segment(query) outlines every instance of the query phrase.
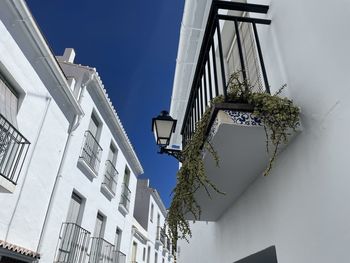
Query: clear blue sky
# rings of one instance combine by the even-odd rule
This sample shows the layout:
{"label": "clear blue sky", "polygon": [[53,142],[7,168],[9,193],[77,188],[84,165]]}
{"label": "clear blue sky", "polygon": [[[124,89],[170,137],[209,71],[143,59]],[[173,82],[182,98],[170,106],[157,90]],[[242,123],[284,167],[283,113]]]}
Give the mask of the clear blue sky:
{"label": "clear blue sky", "polygon": [[66,47],[73,47],[77,54],[75,62],[85,65],[96,67],[130,138],[145,171],[144,177],[150,178],[152,187],[158,190],[166,206],[170,204],[170,194],[176,182],[177,161],[171,157],[157,154],[157,150],[151,130],[151,118],[157,115],[162,109],[169,109],[176,59],[178,43],[184,0],[153,0],[149,1],[141,0],[126,1],[64,0],[53,0],[47,1],[27,0],[28,5],[42,30],[55,54],[60,56]]}

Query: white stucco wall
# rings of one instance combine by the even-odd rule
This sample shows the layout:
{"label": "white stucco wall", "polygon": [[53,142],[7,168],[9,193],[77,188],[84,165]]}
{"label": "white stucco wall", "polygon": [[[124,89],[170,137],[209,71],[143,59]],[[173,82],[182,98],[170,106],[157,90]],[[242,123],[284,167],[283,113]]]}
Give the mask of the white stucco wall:
{"label": "white stucco wall", "polygon": [[[301,109],[301,119],[304,129],[279,156],[269,177],[259,177],[247,190],[215,224],[215,233],[208,227],[193,227],[193,237],[189,245],[182,242],[179,262],[233,262],[272,245],[276,246],[278,262],[288,263],[297,262],[349,262],[348,245],[350,238],[350,232],[347,226],[350,219],[350,208],[343,203],[350,198],[348,187],[350,181],[347,171],[348,144],[347,139],[350,129],[348,122],[350,104],[347,100],[350,94],[347,78],[350,65],[348,53],[350,38],[345,32],[349,24],[347,16],[350,10],[350,2],[337,0],[330,3],[323,1],[298,1],[274,0],[272,1],[248,1],[254,3],[270,4],[270,10],[267,17],[272,19],[272,25],[259,27],[260,39],[272,92],[276,90],[284,83],[289,84],[284,94],[288,94]],[[216,261],[193,260],[193,255],[199,255],[205,258],[216,258]],[[204,240],[214,239],[216,246]]]}
{"label": "white stucco wall", "polygon": [[[36,251],[38,241],[40,234],[41,226],[54,179],[56,174],[66,138],[69,123],[55,101],[52,99],[49,104],[47,98],[50,97],[46,88],[2,22],[0,20],[0,59],[2,74],[9,79],[14,81],[14,87],[20,94],[21,105],[19,109],[17,118],[18,122],[19,130],[31,143],[28,154],[21,173],[14,193],[0,193],[0,200],[1,206],[0,213],[0,239]],[[40,135],[36,144],[35,141],[40,131]],[[45,114],[47,106],[49,107],[46,116]],[[41,131],[39,130],[43,121],[43,125]],[[25,176],[27,179],[23,187]],[[17,208],[15,204],[19,200]]]}
{"label": "white stucco wall", "polygon": [[[159,244],[161,243],[157,239],[158,224],[157,220],[158,214],[160,217],[159,226],[163,228],[165,222],[164,207],[161,200],[156,199],[159,195],[155,193],[153,188],[149,187],[149,181],[140,179],[138,184],[137,193],[137,198],[138,202],[134,212],[135,218],[139,223],[141,229],[145,225],[144,229],[143,231],[147,233],[147,244],[138,244],[138,253],[137,257],[139,261],[137,262],[147,262],[148,246],[150,247],[150,263],[155,263],[155,254],[157,251],[157,262],[162,263],[164,258],[164,263],[173,262],[173,258],[168,259],[169,253],[164,250],[164,246]],[[142,251],[141,247],[146,247],[146,257],[145,261],[141,260],[142,255],[138,255],[142,253]],[[151,208],[153,204],[153,219],[151,222]],[[139,242],[135,236],[134,238],[135,242]],[[143,225],[141,227],[141,221]],[[130,250],[131,252],[131,245]]]}
{"label": "white stucco wall", "polygon": [[[98,211],[100,211],[106,218],[104,239],[113,244],[115,240],[116,227],[122,229],[122,240],[120,250],[128,256],[131,238],[131,229],[137,179],[131,169],[129,188],[131,192],[129,211],[124,217],[118,209],[121,193],[125,167],[127,164],[130,169],[130,166],[125,158],[117,143],[115,143],[118,149],[118,154],[116,166],[115,166],[119,173],[117,181],[116,196],[110,200],[101,192],[101,185],[104,179],[105,166],[111,141],[113,136],[101,115],[98,108],[95,107],[89,92],[85,91],[81,104],[85,114],[81,121],[80,125],[74,133],[73,139],[68,151],[67,160],[62,173],[61,181],[51,217],[49,223],[48,232],[44,239],[44,245],[42,249],[42,262],[52,262],[55,253],[59,235],[59,232],[62,222],[65,222],[71,197],[73,190],[80,194],[86,200],[85,202],[81,226],[90,232],[92,237]],[[102,123],[101,135],[99,143],[103,150],[97,178],[92,179],[85,174],[77,165],[84,141],[84,134],[88,127],[93,109],[97,113]]]}

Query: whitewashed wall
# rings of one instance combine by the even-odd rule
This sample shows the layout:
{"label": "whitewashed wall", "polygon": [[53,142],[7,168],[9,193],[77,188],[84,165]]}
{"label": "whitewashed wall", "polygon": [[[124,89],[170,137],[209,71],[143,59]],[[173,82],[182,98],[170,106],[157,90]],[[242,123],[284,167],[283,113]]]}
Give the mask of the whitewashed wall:
{"label": "whitewashed wall", "polygon": [[[99,211],[107,218],[104,238],[109,242],[114,244],[116,229],[118,226],[122,231],[122,241],[120,250],[126,254],[128,259],[128,252],[130,248],[132,219],[133,213],[137,179],[119,147],[117,144],[118,152],[116,167],[119,173],[115,198],[108,200],[100,190],[104,177],[105,162],[108,157],[108,153],[111,141],[113,137],[111,132],[99,112],[98,108],[94,107],[94,103],[88,91],[86,91],[82,100],[81,105],[85,113],[84,117],[81,121],[80,125],[74,133],[74,136],[68,152],[67,161],[62,173],[62,177],[54,207],[48,226],[49,231],[44,240],[44,245],[42,251],[42,262],[52,262],[56,249],[61,225],[66,219],[67,214],[72,191],[74,190],[86,199],[81,226],[93,234],[96,221],[97,212]],[[103,123],[99,143],[103,150],[100,163],[98,177],[91,181],[88,176],[77,167],[78,161],[84,141],[84,134],[88,127],[93,109],[96,112]],[[124,217],[118,209],[120,199],[125,167],[127,164],[131,171],[129,187],[131,194],[129,213]]]}
{"label": "whitewashed wall", "polygon": [[[350,178],[347,171],[348,155],[348,136],[350,129],[348,122],[350,110],[348,80],[350,65],[349,55],[350,37],[346,34],[349,23],[347,16],[350,10],[350,2],[338,0],[330,2],[313,0],[307,1],[272,0],[274,1],[248,1],[253,3],[270,4],[270,10],[267,17],[272,19],[272,25],[259,27],[260,38],[272,91],[277,90],[284,82],[289,85],[285,92],[301,107],[303,130],[278,158],[269,177],[259,177],[240,198],[215,224],[215,231],[208,227],[193,227],[193,241],[188,245],[182,242],[179,262],[219,262],[226,263],[233,262],[272,245],[276,246],[278,262],[288,263],[297,262],[303,263],[310,262],[349,262],[348,246],[350,239],[350,233],[347,226],[350,219],[350,208],[345,203],[350,197]],[[193,260],[193,254],[209,258],[216,257],[215,261]],[[213,239],[214,244],[203,240]]]}
{"label": "whitewashed wall", "polygon": [[[20,98],[21,104],[17,117],[19,130],[31,143],[28,154],[19,178],[14,194],[4,193],[0,193],[0,239],[36,251],[38,241],[48,201],[56,174],[64,145],[67,137],[68,125],[68,121],[53,99],[48,103],[49,94],[39,77],[2,22],[0,20],[0,57],[1,71],[7,78],[15,80],[16,84],[14,88],[18,90],[21,94]],[[39,138],[35,147],[35,142],[39,133]],[[17,199],[20,202],[15,210]],[[40,133],[40,128],[42,121],[44,123]],[[45,118],[46,107],[48,106],[48,110]],[[24,185],[24,177],[26,177],[26,181]]]}

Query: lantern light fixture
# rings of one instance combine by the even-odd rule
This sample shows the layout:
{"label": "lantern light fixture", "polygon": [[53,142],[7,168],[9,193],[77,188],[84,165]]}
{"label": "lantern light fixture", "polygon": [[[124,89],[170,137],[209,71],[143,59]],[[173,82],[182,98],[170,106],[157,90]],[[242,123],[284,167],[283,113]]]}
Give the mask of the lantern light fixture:
{"label": "lantern light fixture", "polygon": [[156,143],[160,148],[160,151],[157,153],[163,154],[165,153],[169,155],[173,156],[180,161],[181,161],[181,150],[175,149],[168,149],[167,147],[169,146],[171,138],[172,135],[175,131],[177,120],[173,119],[171,116],[170,117],[168,111],[163,110],[158,116],[152,119],[152,131],[154,134],[155,139]]}

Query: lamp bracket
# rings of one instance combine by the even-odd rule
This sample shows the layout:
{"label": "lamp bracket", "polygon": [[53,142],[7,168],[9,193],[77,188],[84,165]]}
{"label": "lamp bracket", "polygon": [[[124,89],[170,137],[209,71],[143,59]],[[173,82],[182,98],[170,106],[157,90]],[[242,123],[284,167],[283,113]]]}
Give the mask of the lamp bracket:
{"label": "lamp bracket", "polygon": [[173,149],[168,149],[164,146],[162,146],[161,148],[160,146],[160,151],[157,153],[162,154],[166,154],[170,156],[172,156],[178,160],[179,162],[183,162],[182,150],[181,152],[181,150]]}

